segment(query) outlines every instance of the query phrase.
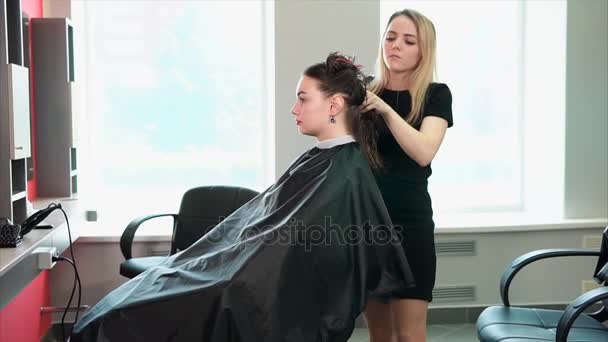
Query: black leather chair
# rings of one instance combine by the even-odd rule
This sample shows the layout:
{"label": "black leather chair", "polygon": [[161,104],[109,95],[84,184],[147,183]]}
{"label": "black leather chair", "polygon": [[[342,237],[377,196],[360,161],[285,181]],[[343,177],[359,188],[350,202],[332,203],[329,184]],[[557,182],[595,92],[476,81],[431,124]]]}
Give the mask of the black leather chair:
{"label": "black leather chair", "polygon": [[[551,249],[534,251],[523,255],[515,259],[505,270],[500,280],[500,293],[504,306],[490,306],[482,312],[477,321],[477,332],[479,341],[484,342],[506,341],[513,342],[542,341],[555,341],[559,342],[574,341],[608,341],[608,326],[604,325],[608,320],[608,226],[603,233],[602,242],[600,251],[595,251],[583,249]],[[527,265],[538,260],[566,256],[590,256],[599,257],[595,270],[594,279],[602,286],[580,296],[575,300],[563,311],[531,308],[511,307],[509,300],[509,287],[516,274]],[[587,313],[594,303],[599,307],[595,312]]]}
{"label": "black leather chair", "polygon": [[178,214],[167,214],[149,215],[137,218],[128,224],[120,239],[120,247],[125,260],[120,265],[120,274],[129,278],[133,278],[147,269],[158,264],[164,260],[167,256],[132,257],[132,243],[136,232],[141,224],[153,218],[169,216],[173,217],[173,231],[170,254],[186,249],[214,227],[224,218],[256,196],[258,192],[246,188],[230,186],[203,186],[188,190],[182,198]]}

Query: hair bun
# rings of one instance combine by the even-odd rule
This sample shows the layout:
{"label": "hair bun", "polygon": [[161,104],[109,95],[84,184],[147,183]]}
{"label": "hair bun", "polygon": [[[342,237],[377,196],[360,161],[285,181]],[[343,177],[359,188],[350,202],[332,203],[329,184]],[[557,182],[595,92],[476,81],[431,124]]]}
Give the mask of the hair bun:
{"label": "hair bun", "polygon": [[317,63],[309,67],[304,71],[304,75],[315,79],[319,81],[319,89],[326,95],[333,95],[339,93],[343,94],[349,107],[361,106],[366,96],[366,85],[364,80],[365,76],[361,70],[361,66],[353,63],[353,59],[338,52],[331,52],[324,62]]}
{"label": "hair bun", "polygon": [[352,58],[341,54],[337,52],[333,52],[327,57],[326,62],[327,69],[330,74],[336,74],[348,70],[356,72],[362,67],[354,64]]}

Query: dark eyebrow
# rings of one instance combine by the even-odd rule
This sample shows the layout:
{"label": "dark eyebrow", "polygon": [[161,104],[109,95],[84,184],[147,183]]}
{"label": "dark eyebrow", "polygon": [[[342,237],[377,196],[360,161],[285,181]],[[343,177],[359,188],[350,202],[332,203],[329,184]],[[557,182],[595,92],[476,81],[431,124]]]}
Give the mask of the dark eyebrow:
{"label": "dark eyebrow", "polygon": [[297,93],[297,96],[300,96],[302,94],[308,94],[304,91],[301,91]]}
{"label": "dark eyebrow", "polygon": [[[404,36],[408,37],[412,37],[415,38],[417,37],[413,34],[405,33]],[[397,34],[396,32],[391,30],[392,31],[388,31],[387,34]]]}

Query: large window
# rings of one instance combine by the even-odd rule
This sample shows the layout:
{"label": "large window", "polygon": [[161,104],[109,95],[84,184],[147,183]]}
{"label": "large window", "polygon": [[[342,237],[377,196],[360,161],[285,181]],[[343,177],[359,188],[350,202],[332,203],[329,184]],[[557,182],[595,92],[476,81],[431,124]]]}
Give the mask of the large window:
{"label": "large window", "polygon": [[449,129],[439,154],[433,162],[433,175],[430,180],[430,190],[433,198],[435,211],[442,213],[518,212],[536,215],[562,216],[563,181],[566,13],[566,1],[497,1],[381,1],[381,33],[391,13],[404,8],[412,8],[426,15],[434,23],[437,33],[437,81],[448,84],[453,94],[454,127]]}
{"label": "large window", "polygon": [[266,4],[262,1],[227,2],[215,1],[76,1],[72,5],[72,16],[76,26],[77,64],[79,71],[77,96],[82,138],[81,157],[85,169],[79,191],[88,207],[99,211],[100,218],[126,223],[137,215],[178,211],[180,197],[186,189],[196,186],[214,184],[239,185],[261,190],[273,180],[269,124],[273,119],[269,102],[268,62],[273,56],[267,27],[273,20]]}

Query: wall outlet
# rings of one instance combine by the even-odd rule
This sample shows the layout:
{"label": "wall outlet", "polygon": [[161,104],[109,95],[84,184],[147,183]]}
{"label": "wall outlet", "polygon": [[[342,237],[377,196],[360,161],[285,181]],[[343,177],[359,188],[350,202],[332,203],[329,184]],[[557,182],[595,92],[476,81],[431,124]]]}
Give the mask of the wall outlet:
{"label": "wall outlet", "polygon": [[39,247],[32,253],[37,256],[37,260],[38,268],[42,270],[50,269],[57,263],[51,259],[58,256],[56,247]]}

